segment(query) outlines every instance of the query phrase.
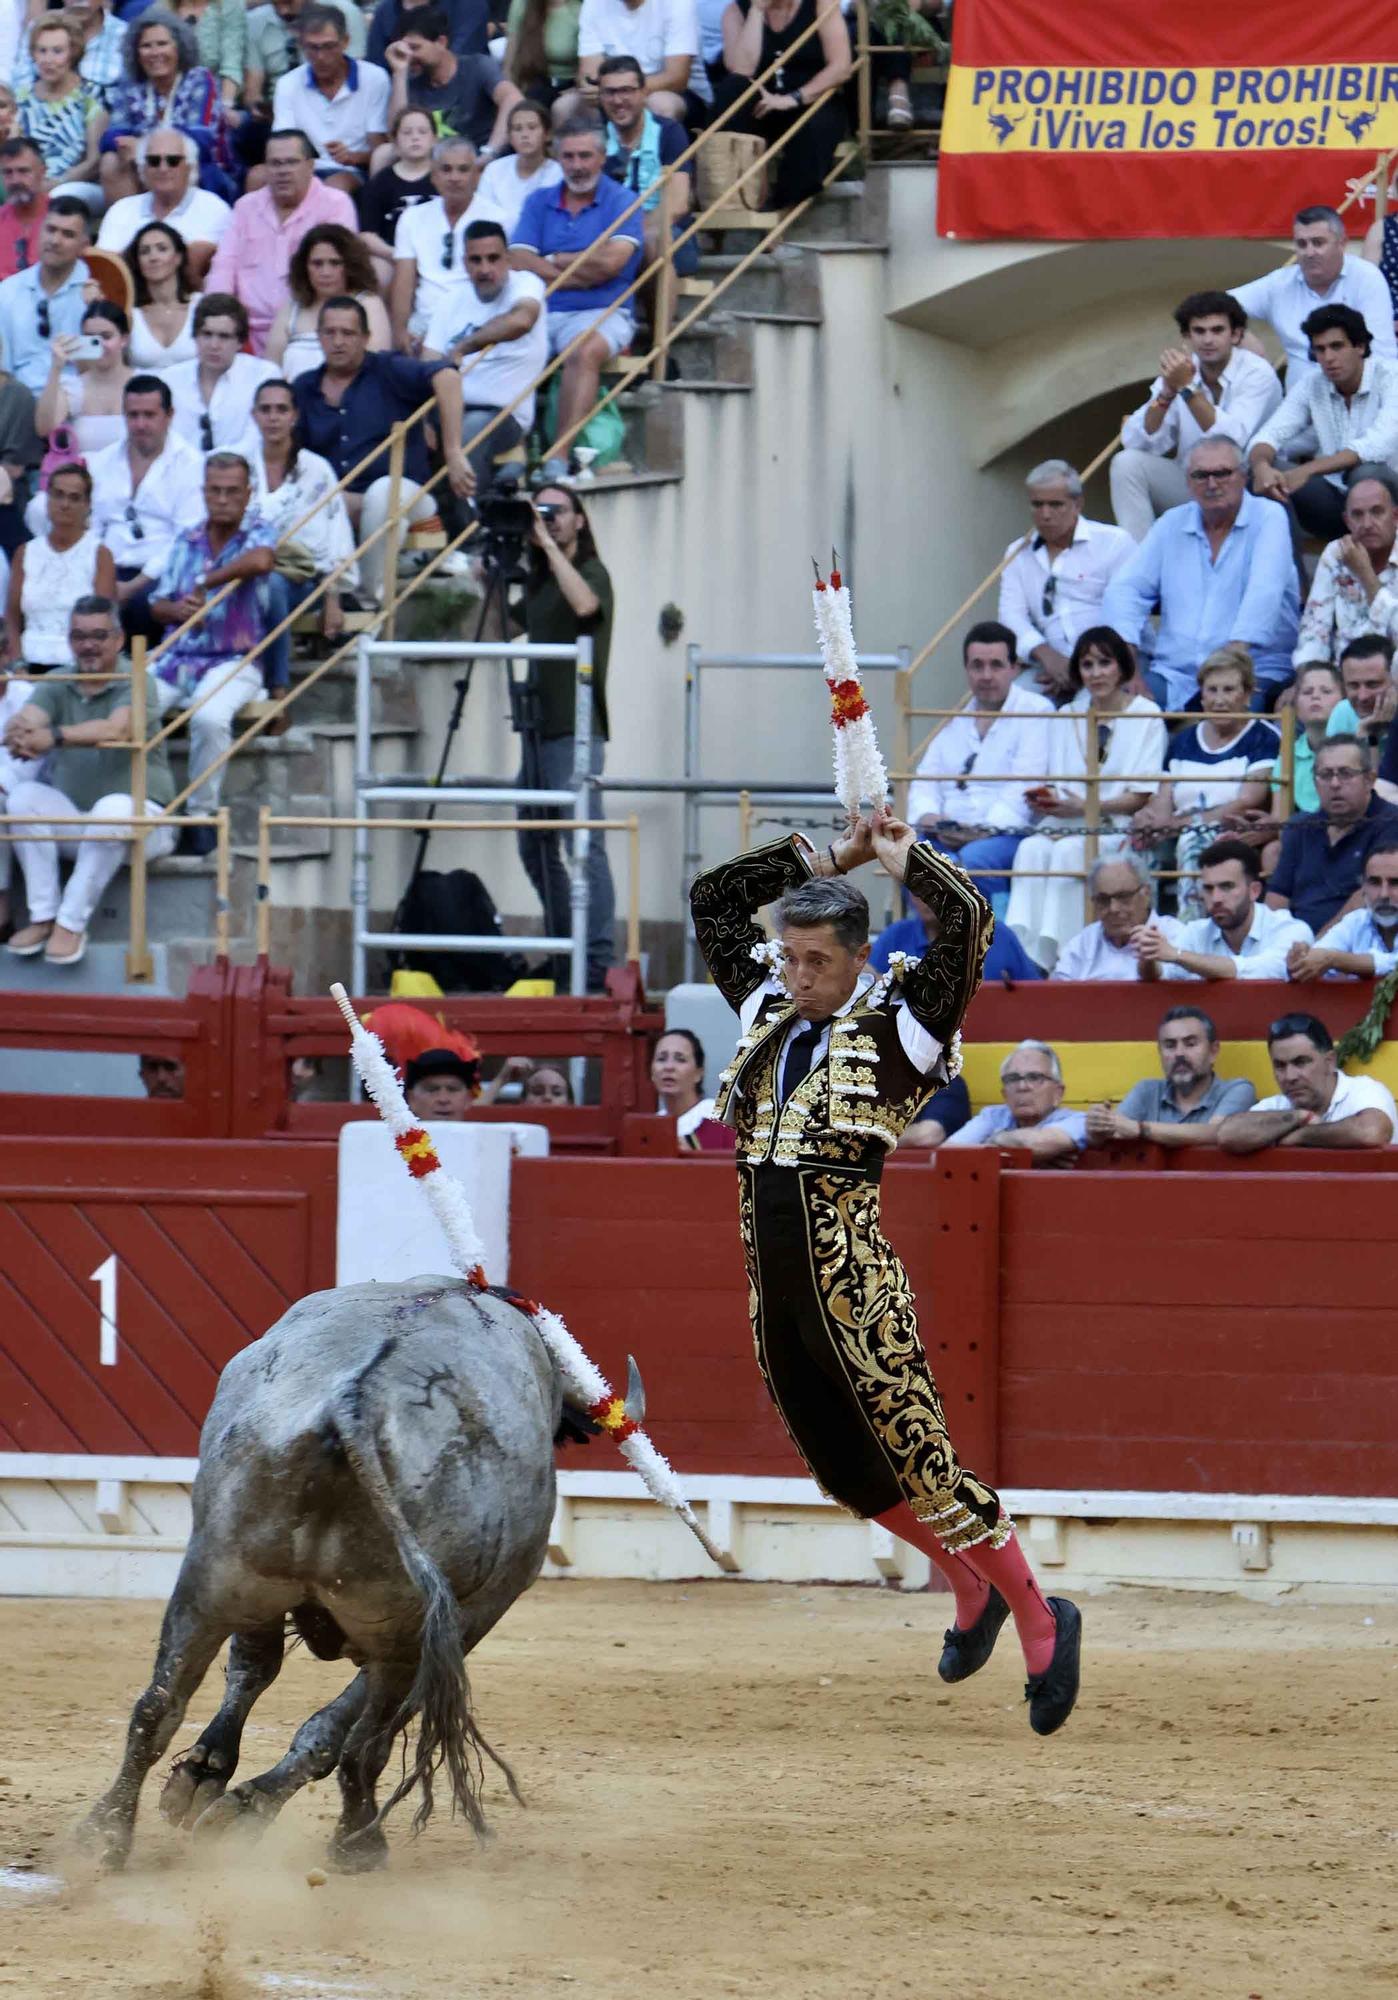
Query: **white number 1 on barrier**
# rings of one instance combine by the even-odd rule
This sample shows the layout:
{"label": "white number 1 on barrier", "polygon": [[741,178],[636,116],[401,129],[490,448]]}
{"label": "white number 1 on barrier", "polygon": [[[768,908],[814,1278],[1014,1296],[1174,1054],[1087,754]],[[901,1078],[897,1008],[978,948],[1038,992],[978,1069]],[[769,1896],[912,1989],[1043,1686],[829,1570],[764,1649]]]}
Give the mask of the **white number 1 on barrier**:
{"label": "white number 1 on barrier", "polygon": [[99,1340],[99,1363],[103,1366],[115,1366],[117,1361],[118,1332],[117,1317],[117,1286],[118,1258],[114,1252],[91,1274],[89,1281],[99,1286],[100,1335]]}

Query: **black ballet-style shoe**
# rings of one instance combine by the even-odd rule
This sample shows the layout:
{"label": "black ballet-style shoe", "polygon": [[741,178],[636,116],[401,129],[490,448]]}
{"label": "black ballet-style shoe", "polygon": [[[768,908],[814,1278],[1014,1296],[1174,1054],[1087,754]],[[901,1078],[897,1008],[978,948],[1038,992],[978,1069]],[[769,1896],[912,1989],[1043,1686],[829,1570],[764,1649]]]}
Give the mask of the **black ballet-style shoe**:
{"label": "black ballet-style shoe", "polygon": [[1073,1710],[1079,1693],[1082,1620],[1079,1610],[1070,1600],[1050,1595],[1046,1600],[1055,1617],[1056,1633],[1053,1656],[1047,1669],[1042,1674],[1028,1678],[1025,1688],[1031,1728],[1041,1736],[1049,1735],[1061,1727]]}
{"label": "black ballet-style shoe", "polygon": [[1008,1606],[1001,1594],[992,1585],[985,1607],[974,1625],[964,1632],[954,1626],[945,1632],[943,1649],[938,1666],[939,1677],[945,1682],[954,1683],[966,1679],[983,1667],[991,1656],[1000,1630],[1008,1615]]}

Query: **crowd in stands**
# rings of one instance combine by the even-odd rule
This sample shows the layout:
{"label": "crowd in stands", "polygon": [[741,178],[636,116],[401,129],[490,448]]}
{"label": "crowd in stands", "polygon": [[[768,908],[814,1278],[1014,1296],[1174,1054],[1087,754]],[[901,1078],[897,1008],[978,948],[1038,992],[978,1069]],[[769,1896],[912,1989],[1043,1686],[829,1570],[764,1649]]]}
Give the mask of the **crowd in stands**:
{"label": "crowd in stands", "polygon": [[[556,487],[597,398],[601,371],[659,311],[654,284],[629,294],[664,225],[657,181],[718,109],[734,106],[760,69],[774,69],[736,127],[771,142],[804,119],[766,197],[769,206],[796,203],[822,185],[846,129],[851,33],[838,11],[817,22],[815,0],[512,0],[381,0],[371,9],[306,0],[191,0],[181,8],[87,0],[62,12],[0,3],[0,209],[0,589],[4,594],[4,668],[12,677],[73,672],[75,607],[93,600],[116,606],[122,637],[161,644],[146,703],[151,718],[190,711],[191,813],[214,809],[238,711],[288,683],[290,643],[268,638],[316,587],[320,637],[336,640],[349,612],[382,600],[387,536],[352,556],[386,522],[392,495],[386,451],[337,498],[330,490],[400,420],[431,399],[436,422],[409,437],[404,498],[415,522],[440,512],[454,529],[538,419],[544,483]],[[64,782],[11,715],[0,805],[37,782],[52,810],[89,817],[101,801],[69,766],[98,740],[57,715]],[[84,955],[86,892],[52,914],[42,893],[10,949],[72,966]],[[593,862],[597,985],[610,958],[610,882],[600,839]],[[129,709],[129,666],[120,656],[99,697],[117,715]],[[528,390],[549,358],[566,352],[554,397],[536,412]],[[682,170],[664,213],[676,233],[693,203],[693,171]],[[561,580],[575,620],[609,621],[609,588],[582,612]],[[209,852],[212,827],[185,828],[181,851]],[[533,843],[533,872],[556,869],[557,852]],[[694,239],[675,253],[681,274],[698,262]],[[638,215],[599,240],[639,196]],[[18,854],[27,881],[35,841]]]}

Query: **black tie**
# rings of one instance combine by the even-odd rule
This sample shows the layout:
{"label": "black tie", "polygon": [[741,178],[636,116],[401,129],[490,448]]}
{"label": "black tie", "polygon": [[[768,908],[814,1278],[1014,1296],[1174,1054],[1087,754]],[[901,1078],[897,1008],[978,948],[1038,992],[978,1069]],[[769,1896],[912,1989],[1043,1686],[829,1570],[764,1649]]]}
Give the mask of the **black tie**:
{"label": "black tie", "polygon": [[816,1049],[821,1036],[828,1025],[826,1020],[806,1022],[794,1036],[786,1053],[782,1084],[782,1103],[786,1102],[808,1075],[813,1065]]}

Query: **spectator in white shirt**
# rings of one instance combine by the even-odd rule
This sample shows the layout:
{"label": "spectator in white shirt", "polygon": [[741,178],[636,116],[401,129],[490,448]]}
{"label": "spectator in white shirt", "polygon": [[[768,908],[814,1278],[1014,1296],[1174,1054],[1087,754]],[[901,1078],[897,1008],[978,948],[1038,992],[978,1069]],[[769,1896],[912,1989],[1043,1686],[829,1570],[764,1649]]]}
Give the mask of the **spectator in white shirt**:
{"label": "spectator in white shirt", "polygon": [[1398,643],[1398,564],[1393,557],[1398,528],[1398,477],[1387,465],[1364,463],[1351,471],[1344,498],[1343,521],[1345,533],[1322,552],[1302,614],[1293,662],[1298,670],[1309,663],[1336,662],[1352,640],[1373,633]]}
{"label": "spectator in white shirt", "polygon": [[193,289],[201,288],[217,246],[231,218],[230,204],[198,185],[200,158],[197,144],[190,134],[162,126],[140,136],[135,155],[145,192],[116,200],[103,217],[97,247],[124,253],[142,227],[152,221],[164,222],[178,230],[188,252],[188,276]]}
{"label": "spectator in white shirt", "polygon": [[1398,842],[1391,839],[1374,845],[1367,858],[1361,885],[1362,905],[1339,916],[1314,944],[1293,944],[1287,959],[1288,978],[1303,983],[1322,977],[1383,978],[1398,969]]}
{"label": "spectator in white shirt", "polygon": [[597,102],[597,73],[603,58],[630,54],[640,63],[645,81],[647,107],[657,116],[693,123],[693,109],[685,100],[700,47],[696,0],[583,0],[578,23],[579,93],[568,93],[566,108],[555,114],[558,123],[578,108],[579,95],[591,106]]}
{"label": "spectator in white shirt", "polygon": [[118,604],[127,636],[143,635],[154,644],[163,633],[149,609],[149,596],[162,571],[175,537],[204,519],[202,454],[172,431],[173,401],[168,384],[158,376],[138,373],[127,382],[122,395],[126,436],[93,455],[88,465],[93,477],[92,525],[116,563]]}
{"label": "spectator in white shirt", "polygon": [[1131,938],[1147,924],[1158,928],[1170,941],[1177,938],[1182,927],[1173,916],[1155,914],[1152,907],[1153,884],[1148,865],[1141,855],[1128,851],[1096,860],[1086,879],[1090,906],[1096,913],[1095,919],[1066,941],[1049,977],[1056,981],[1135,981],[1140,963]]}
{"label": "spectator in white shirt", "polygon": [[394,241],[394,272],[388,299],[395,349],[414,351],[439,307],[469,288],[465,257],[465,231],[479,172],[475,147],[465,139],[441,141],[434,151],[432,179],[435,197],[405,210],[398,221]]}
{"label": "spectator in white shirt", "polygon": [[512,234],[528,195],[538,188],[553,187],[563,178],[558,162],[549,156],[549,122],[543,108],[527,98],[511,106],[507,128],[509,151],[501,157],[491,160],[481,173],[471,205],[472,219],[499,221],[508,235]]}
{"label": "spectator in white shirt", "polygon": [[1388,1089],[1374,1077],[1349,1077],[1339,1072],[1332,1037],[1324,1024],[1310,1014],[1293,1013],[1274,1021],[1268,1029],[1268,1045],[1279,1093],[1260,1100],[1253,1109],[1227,1118],[1220,1129],[1218,1144],[1228,1152],[1249,1153],[1274,1145],[1333,1148],[1391,1146],[1398,1128],[1398,1110]]}
{"label": "spectator in white shirt", "polygon": [[1374,333],[1375,352],[1387,358],[1398,358],[1392,304],[1386,283],[1376,265],[1346,251],[1345,222],[1334,208],[1312,205],[1295,215],[1292,240],[1294,260],[1253,281],[1226,287],[1251,319],[1270,323],[1285,349],[1290,387],[1314,367],[1303,323],[1321,305],[1344,304],[1360,312]]}
{"label": "spectator in white shirt", "polygon": [[208,293],[201,299],[193,318],[197,358],[169,369],[166,376],[174,401],[176,431],[202,453],[225,449],[248,449],[252,440],[252,401],[259,383],[279,376],[276,364],[241,351],[249,335],[249,318],[241,302],[230,294]]}
{"label": "spectator in white shirt", "polygon": [[1032,825],[1024,788],[1047,777],[1044,715],[1053,711],[1047,698],[1015,684],[1016,661],[1014,634],[1002,624],[987,620],[972,627],[963,641],[963,665],[970,692],[969,704],[944,723],[924,752],[909,792],[908,817],[944,852],[956,854],[988,901],[1008,888],[1004,875],[977,876],[977,869],[1009,870],[1017,847]]}
{"label": "spectator in white shirt", "polygon": [[[1290,506],[1302,531],[1329,540],[1344,532],[1344,474],[1364,461],[1391,462],[1398,457],[1398,362],[1373,356],[1371,332],[1362,316],[1346,305],[1317,308],[1304,323],[1317,369],[1292,386],[1278,409],[1257,434],[1248,453],[1254,492]],[[1282,466],[1280,456],[1299,461]]]}
{"label": "spectator in white shirt", "polygon": [[1262,888],[1260,863],[1255,849],[1239,838],[1228,837],[1215,842],[1200,855],[1199,893],[1206,915],[1185,925],[1175,940],[1167,939],[1156,923],[1148,923],[1132,936],[1141,979],[1274,980],[1285,978],[1288,954],[1294,944],[1314,941],[1310,926],[1281,909],[1272,909],[1259,900]]}
{"label": "spectator in white shirt", "polygon": [[1001,1065],[1002,1105],[987,1107],[941,1143],[946,1147],[989,1147],[1026,1155],[1041,1165],[1068,1165],[1088,1143],[1085,1114],[1063,1108],[1064,1083],[1060,1061],[1055,1050],[1046,1042],[1027,1040],[1010,1052]]}
{"label": "spectator in white shirt", "polygon": [[391,79],[380,66],[348,55],[348,34],[344,16],[332,6],[308,6],[299,18],[298,32],[305,63],[287,72],[276,84],[273,98],[272,129],[304,132],[316,150],[315,174],[329,185],[353,196],[364,183],[373,151],[386,140]]}
{"label": "spectator in white shirt", "polygon": [[1110,485],[1115,519],[1137,542],[1144,541],[1156,516],[1191,499],[1184,461],[1190,447],[1208,432],[1230,436],[1243,447],[1282,400],[1282,386],[1268,360],[1240,346],[1248,316],[1229,293],[1208,291],[1191,294],[1175,309],[1175,320],[1187,345],[1163,350],[1149,400],[1122,425],[1122,447],[1110,461]]}
{"label": "spectator in white shirt", "polygon": [[1082,518],[1082,482],[1072,466],[1057,458],[1033,467],[1026,480],[1034,528],[1017,546],[1001,577],[997,618],[1014,633],[1018,655],[1028,671],[1022,677],[1055,698],[1069,694],[1068,668],[1074,645],[1084,630],[1102,622],[1100,607],[1108,581],[1133,556],[1135,544],[1123,528]]}
{"label": "spectator in white shirt", "polygon": [[[467,225],[465,243],[468,284],[439,304],[424,336],[423,359],[445,356],[461,367],[463,408],[462,444],[476,478],[478,495],[492,483],[495,459],[524,438],[533,422],[534,399],[532,392],[504,417],[500,413],[527,389],[548,361],[548,339],[543,282],[535,274],[511,270],[506,232],[497,221],[477,220]],[[487,427],[490,431],[473,453],[472,442]]]}

